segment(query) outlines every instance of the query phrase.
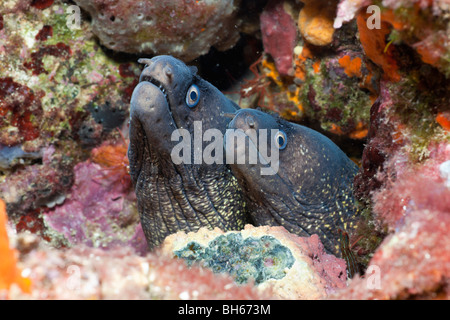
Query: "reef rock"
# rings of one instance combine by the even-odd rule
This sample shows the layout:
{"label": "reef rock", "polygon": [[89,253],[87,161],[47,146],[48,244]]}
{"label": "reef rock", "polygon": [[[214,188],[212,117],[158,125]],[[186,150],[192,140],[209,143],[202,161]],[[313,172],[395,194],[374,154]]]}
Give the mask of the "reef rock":
{"label": "reef rock", "polygon": [[254,227],[248,224],[243,231],[235,232],[224,232],[217,228],[213,230],[203,228],[196,232],[187,233],[180,232],[167,237],[160,250],[169,255],[174,255],[185,260],[190,265],[197,263],[204,267],[212,269],[216,273],[227,273],[233,276],[236,282],[243,283],[254,282],[260,291],[270,289],[275,297],[286,299],[320,299],[325,297],[346,285],[346,267],[344,261],[324,252],[324,248],[317,235],[313,235],[308,238],[302,238],[289,233],[282,227]]}
{"label": "reef rock", "polygon": [[129,248],[117,248],[107,251],[96,248],[90,248],[82,245],[66,250],[58,250],[49,247],[43,243],[36,237],[28,233],[15,236],[12,240],[16,245],[20,258],[18,264],[32,284],[31,290],[23,292],[14,285],[7,291],[0,291],[0,298],[19,299],[91,299],[114,299],[188,300],[213,299],[240,299],[244,300],[267,299],[271,297],[269,293],[260,293],[251,285],[237,286],[230,277],[225,275],[216,275],[212,271],[198,267],[189,268],[181,261],[157,254],[152,254],[145,257],[137,255]]}
{"label": "reef rock", "polygon": [[339,299],[450,299],[450,215],[450,189],[446,184],[448,179],[441,172],[440,167],[450,159],[450,146],[447,142],[431,147],[429,159],[422,164],[412,164],[407,162],[408,156],[403,150],[399,150],[385,164],[385,171],[379,174],[392,178],[386,179],[386,187],[381,189],[374,193],[374,213],[378,220],[387,225],[391,234],[385,238],[371,260],[364,278],[353,279],[349,286],[338,294]]}
{"label": "reef rock", "polygon": [[91,14],[93,32],[98,36],[102,44],[113,50],[130,53],[159,55],[164,54],[172,55],[185,61],[190,61],[208,52],[211,46],[223,50],[231,48],[237,41],[239,37],[238,28],[240,22],[237,17],[237,11],[240,1],[211,0],[207,1],[187,1],[183,0],[173,1],[145,1],[123,0],[114,1],[106,0],[76,0],[75,2]]}
{"label": "reef rock", "polygon": [[[394,31],[387,30],[386,33],[391,33],[390,40],[396,44],[405,43],[415,50],[420,56],[422,61],[437,68],[449,78],[450,72],[450,65],[448,58],[450,54],[449,36],[450,24],[448,17],[450,11],[450,7],[447,0],[403,0],[399,1],[387,0],[380,1],[360,0],[343,0],[339,2],[337,16],[334,22],[335,28],[340,28],[343,23],[350,21],[356,16],[360,19],[364,16],[378,19],[380,25],[376,28],[380,33],[388,24]],[[376,29],[370,28],[367,37],[376,37],[373,32]],[[364,46],[364,42],[362,38],[361,41]],[[388,59],[391,59],[388,53]],[[392,68],[392,61],[390,65]]]}
{"label": "reef rock", "polygon": [[67,25],[71,17],[70,4],[62,0],[48,1],[11,0],[2,2],[0,17],[0,195],[6,202],[9,216],[39,215],[44,207],[62,203],[73,182],[73,169],[75,164],[86,159],[88,149],[100,144],[104,140],[113,138],[112,130],[120,126],[128,115],[128,105],[132,90],[138,81],[139,68],[137,63],[119,63],[108,57],[96,42],[87,22],[82,20],[79,26]]}
{"label": "reef rock", "polygon": [[32,210],[38,209],[39,207],[54,204],[58,201],[63,201],[65,193],[69,190],[73,181],[72,162],[68,158],[56,153],[55,147],[51,146],[50,147],[41,149],[43,150],[35,153],[41,158],[42,164],[36,164],[27,166],[8,175],[0,185],[0,196],[6,203],[10,214],[14,213],[22,215]]}
{"label": "reef rock", "polygon": [[106,249],[121,246],[129,246],[135,249],[139,254],[145,254],[147,246],[134,203],[135,197],[126,186],[115,178],[108,169],[104,169],[99,165],[88,161],[80,163],[75,166],[75,181],[64,204],[44,213],[43,218],[52,235],[65,245],[71,246],[79,244]]}

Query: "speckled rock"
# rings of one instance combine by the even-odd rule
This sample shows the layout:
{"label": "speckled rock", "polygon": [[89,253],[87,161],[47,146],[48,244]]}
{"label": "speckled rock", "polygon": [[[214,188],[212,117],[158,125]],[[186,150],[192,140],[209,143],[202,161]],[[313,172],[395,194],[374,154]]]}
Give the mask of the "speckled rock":
{"label": "speckled rock", "polygon": [[210,0],[196,1],[145,1],[123,0],[116,1],[104,0],[76,0],[75,2],[91,14],[93,30],[105,46],[116,51],[132,53],[161,55],[166,54],[172,55],[185,61],[190,61],[208,52],[211,46],[221,49],[228,49],[234,45],[239,38],[238,29],[240,22],[236,17],[239,1]]}
{"label": "speckled rock", "polygon": [[339,2],[337,9],[337,13],[333,25],[335,29],[341,28],[343,24],[349,22],[354,18],[356,14],[362,7],[367,6],[371,4],[371,0],[344,0]]}
{"label": "speckled rock", "polygon": [[216,273],[231,273],[237,282],[244,283],[254,280],[260,290],[271,289],[275,297],[286,299],[321,299],[336,291],[336,289],[345,287],[346,281],[346,267],[344,261],[326,253],[317,235],[313,235],[309,238],[302,238],[289,233],[282,227],[254,227],[248,224],[243,231],[225,233],[217,228],[213,230],[203,228],[195,233],[188,233],[180,232],[167,237],[161,248],[164,253],[177,256],[185,260],[190,264],[197,261],[202,266],[211,268]]}

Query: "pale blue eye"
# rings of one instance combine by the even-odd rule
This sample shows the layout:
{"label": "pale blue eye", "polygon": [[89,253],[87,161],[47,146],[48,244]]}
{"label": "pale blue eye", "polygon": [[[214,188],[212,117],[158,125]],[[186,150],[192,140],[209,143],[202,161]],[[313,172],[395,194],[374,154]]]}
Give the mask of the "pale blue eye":
{"label": "pale blue eye", "polygon": [[186,98],[186,102],[189,107],[191,108],[195,107],[198,103],[200,99],[200,91],[197,85],[193,84],[189,89],[187,92]]}
{"label": "pale blue eye", "polygon": [[277,132],[274,139],[275,139],[275,145],[281,150],[285,148],[287,144],[287,136],[285,132],[281,130]]}

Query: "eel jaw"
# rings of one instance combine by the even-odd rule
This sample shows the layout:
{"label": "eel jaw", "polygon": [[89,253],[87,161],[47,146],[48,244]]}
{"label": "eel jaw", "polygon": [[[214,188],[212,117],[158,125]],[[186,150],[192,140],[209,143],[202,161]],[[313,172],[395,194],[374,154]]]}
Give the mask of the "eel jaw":
{"label": "eel jaw", "polygon": [[163,157],[170,157],[170,152],[173,147],[171,139],[173,131],[177,129],[171,113],[169,104],[166,96],[156,83],[144,81],[138,84],[133,92],[130,104],[130,138],[134,139],[136,145],[141,145],[147,141],[147,146],[150,152],[153,150],[161,150],[153,155]]}
{"label": "eel jaw", "polygon": [[164,96],[168,106],[169,113],[172,115],[171,106],[170,99],[169,101],[168,91],[163,84],[163,83],[158,80],[154,78],[149,75],[145,75],[141,77],[140,82],[149,82],[156,86],[161,91]]}

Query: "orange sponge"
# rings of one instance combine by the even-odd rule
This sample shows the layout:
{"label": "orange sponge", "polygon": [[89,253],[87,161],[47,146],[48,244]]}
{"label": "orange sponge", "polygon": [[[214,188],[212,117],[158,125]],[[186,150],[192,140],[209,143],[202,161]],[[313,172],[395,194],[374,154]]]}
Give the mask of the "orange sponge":
{"label": "orange sponge", "polygon": [[21,288],[23,292],[30,293],[31,291],[31,283],[30,279],[21,277],[21,271],[16,267],[17,258],[17,254],[16,250],[10,248],[9,244],[9,240],[6,228],[7,222],[7,217],[5,205],[4,201],[0,199],[0,268],[0,290],[8,290],[13,283],[17,284]]}

